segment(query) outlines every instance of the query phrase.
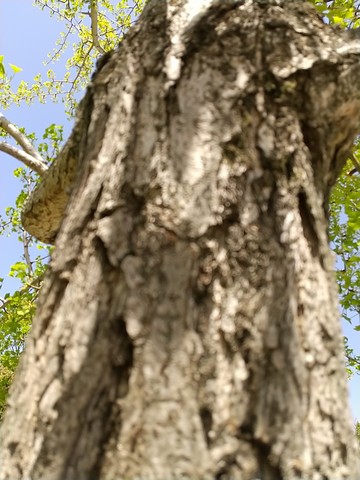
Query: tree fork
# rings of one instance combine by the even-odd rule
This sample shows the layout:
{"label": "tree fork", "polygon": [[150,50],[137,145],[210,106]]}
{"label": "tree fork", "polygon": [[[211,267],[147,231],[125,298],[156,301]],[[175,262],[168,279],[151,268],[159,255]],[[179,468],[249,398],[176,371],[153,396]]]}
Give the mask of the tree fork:
{"label": "tree fork", "polygon": [[[308,3],[273,0],[210,1],[173,0],[150,1],[139,21],[95,75],[80,109],[73,148],[67,147],[34,196],[23,218],[30,231],[43,238],[44,231],[54,235],[63,216],[33,327],[12,391],[1,432],[0,479],[195,479],[353,479],[358,475],[355,444],[350,418],[333,265],[327,239],[327,199],[360,127],[360,43],[356,35],[335,31],[322,22]],[[66,185],[74,185],[65,210],[67,193],[45,185],[57,185],[55,171],[66,173],[70,164]]]}

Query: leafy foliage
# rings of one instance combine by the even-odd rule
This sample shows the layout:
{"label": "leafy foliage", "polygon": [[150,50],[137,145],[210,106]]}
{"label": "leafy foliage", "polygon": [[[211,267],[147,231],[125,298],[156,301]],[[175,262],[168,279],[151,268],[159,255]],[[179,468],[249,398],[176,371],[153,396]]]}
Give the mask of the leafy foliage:
{"label": "leafy foliage", "polygon": [[[359,268],[360,256],[360,174],[359,170],[360,148],[360,139],[358,138],[353,150],[352,155],[358,165],[355,169],[353,161],[349,159],[338,181],[333,190],[330,205],[330,218],[329,235],[332,248],[336,255],[337,277],[341,310],[343,319],[351,323],[359,322],[360,314],[360,272]],[[315,6],[325,22],[347,29],[360,27],[360,0],[310,0]],[[347,363],[347,369],[349,376],[354,372],[360,373],[360,355],[355,354],[353,349],[348,344],[348,340],[345,336],[345,352]],[[355,324],[353,330],[360,330],[360,326]]]}
{"label": "leafy foliage", "polygon": [[[6,68],[4,62],[4,55],[0,55],[0,78],[4,78],[6,75]],[[13,64],[8,63],[10,64],[8,64],[14,74],[17,73],[21,72],[22,70],[21,68]]]}
{"label": "leafy foliage", "polygon": [[[11,79],[7,77],[0,58],[0,77],[3,70],[2,91],[0,95],[0,107],[7,108],[13,104],[18,105],[25,102],[29,104],[36,100],[44,103],[49,99],[56,102],[60,99],[64,102],[68,113],[73,114],[76,106],[76,93],[85,88],[88,83],[96,59],[106,52],[116,47],[120,40],[142,10],[146,0],[122,0],[117,2],[106,0],[34,0],[34,5],[47,12],[64,25],[64,31],[61,32],[54,49],[48,54],[48,58],[45,64],[47,72],[39,72],[34,78],[32,83],[21,81],[16,88],[12,88]],[[65,60],[65,72],[61,77],[52,66],[60,60]]]}
{"label": "leafy foliage", "polygon": [[351,323],[352,319],[358,317],[360,313],[360,273],[359,269],[360,255],[359,247],[360,247],[360,175],[357,173],[353,175],[348,174],[352,171],[352,165],[349,160],[344,171],[337,183],[332,194],[330,214],[331,221],[330,226],[330,236],[332,243],[332,247],[337,256],[337,278],[339,289],[343,318]]}
{"label": "leafy foliage", "polygon": [[[40,179],[27,169],[21,167],[14,170],[14,176],[19,179],[22,187],[14,206],[6,207],[5,216],[0,216],[0,234],[16,236],[23,247],[23,258],[12,265],[10,269],[9,276],[18,280],[21,287],[13,293],[5,293],[4,297],[0,297],[0,418],[4,410],[7,393],[24,347],[25,338],[30,328],[36,307],[36,300],[40,289],[52,247],[38,243],[23,229],[20,216],[22,208],[29,194]],[[63,127],[53,124],[45,130],[41,141],[38,145],[38,150],[49,163],[58,154],[63,137]],[[36,142],[35,134],[31,133],[26,136]],[[0,286],[0,291],[4,280],[1,279]]]}
{"label": "leafy foliage", "polygon": [[324,0],[310,0],[316,7],[319,13],[326,18],[329,23],[340,26],[342,28],[357,28],[360,24],[360,15],[359,2],[355,0],[332,0],[328,1]]}

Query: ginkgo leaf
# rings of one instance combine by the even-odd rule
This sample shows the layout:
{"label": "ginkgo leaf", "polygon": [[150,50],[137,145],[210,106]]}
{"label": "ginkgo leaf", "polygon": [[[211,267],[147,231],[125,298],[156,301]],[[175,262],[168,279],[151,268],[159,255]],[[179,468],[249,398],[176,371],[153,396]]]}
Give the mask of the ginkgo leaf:
{"label": "ginkgo leaf", "polygon": [[0,78],[3,78],[4,77],[6,72],[5,73],[5,68],[3,63],[4,59],[4,56],[2,55],[0,55]]}
{"label": "ginkgo leaf", "polygon": [[9,66],[10,66],[14,73],[18,73],[22,71],[23,69],[13,64],[9,64]]}

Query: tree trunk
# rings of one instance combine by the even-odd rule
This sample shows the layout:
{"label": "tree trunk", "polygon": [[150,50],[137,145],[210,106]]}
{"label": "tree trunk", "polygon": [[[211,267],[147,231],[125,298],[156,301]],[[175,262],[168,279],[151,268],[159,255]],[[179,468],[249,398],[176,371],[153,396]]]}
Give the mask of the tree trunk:
{"label": "tree trunk", "polygon": [[355,34],[335,32],[321,21],[308,3],[273,0],[154,0],[146,8],[140,20],[117,49],[98,67],[81,106],[77,132],[78,158],[77,177],[56,242],[56,248],[40,299],[37,316],[13,387],[1,434],[0,478],[45,480],[136,479],[152,480],[189,479],[276,480],[357,479],[355,442],[349,412],[333,264],[327,240],[327,199],[360,125],[360,41]]}

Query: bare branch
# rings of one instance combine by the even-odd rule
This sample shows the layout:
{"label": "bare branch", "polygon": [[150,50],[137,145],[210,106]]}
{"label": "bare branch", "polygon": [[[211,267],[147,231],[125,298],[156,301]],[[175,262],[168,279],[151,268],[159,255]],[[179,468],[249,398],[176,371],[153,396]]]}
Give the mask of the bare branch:
{"label": "bare branch", "polygon": [[26,136],[2,114],[0,112],[0,125],[23,149],[23,151],[13,146],[6,142],[0,142],[0,150],[14,157],[22,162],[40,175],[43,176],[48,169],[47,165],[42,157],[34,147]]}
{"label": "bare branch", "polygon": [[16,141],[24,150],[27,153],[36,159],[37,161],[45,164],[45,161],[33,146],[26,136],[14,125],[2,114],[0,112],[0,125],[7,133],[13,137]]}
{"label": "bare branch", "polygon": [[41,176],[44,176],[48,168],[46,164],[28,153],[21,150],[11,145],[6,142],[0,142],[0,150],[12,156],[22,162]]}
{"label": "bare branch", "polygon": [[91,24],[91,28],[93,43],[94,47],[98,50],[99,53],[103,54],[107,53],[106,52],[101,46],[99,42],[98,33],[98,15],[97,4],[97,0],[90,0],[90,8]]}

